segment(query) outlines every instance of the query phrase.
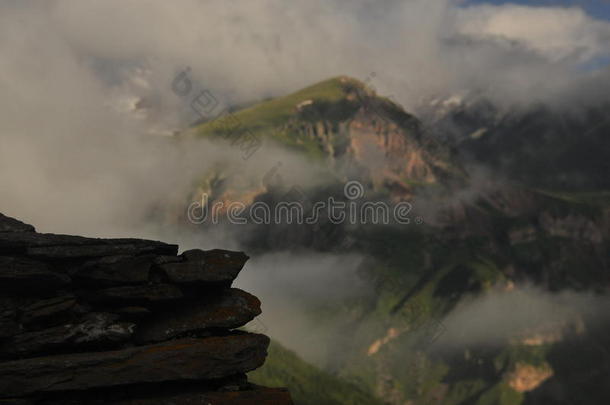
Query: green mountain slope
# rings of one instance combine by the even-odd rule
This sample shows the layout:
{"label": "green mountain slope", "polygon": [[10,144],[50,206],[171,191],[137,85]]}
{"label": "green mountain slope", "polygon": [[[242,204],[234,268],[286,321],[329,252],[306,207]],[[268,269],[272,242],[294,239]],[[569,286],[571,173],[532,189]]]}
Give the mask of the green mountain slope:
{"label": "green mountain slope", "polygon": [[272,387],[288,387],[296,405],[382,405],[383,403],[371,394],[352,384],[321,370],[299,358],[297,354],[286,349],[276,342],[273,342],[270,347],[268,357],[263,367],[249,374],[250,380],[257,384]]}
{"label": "green mountain slope", "polygon": [[309,156],[319,158],[323,156],[321,146],[311,139],[287,128],[286,124],[298,114],[297,106],[309,100],[314,101],[317,105],[332,106],[339,112],[342,108],[345,115],[355,108],[353,103],[346,102],[348,83],[357,83],[347,78],[335,78],[317,84],[290,95],[269,100],[238,111],[229,116],[205,123],[194,129],[196,136],[235,139],[247,132],[255,136],[270,138],[283,145],[307,152]]}

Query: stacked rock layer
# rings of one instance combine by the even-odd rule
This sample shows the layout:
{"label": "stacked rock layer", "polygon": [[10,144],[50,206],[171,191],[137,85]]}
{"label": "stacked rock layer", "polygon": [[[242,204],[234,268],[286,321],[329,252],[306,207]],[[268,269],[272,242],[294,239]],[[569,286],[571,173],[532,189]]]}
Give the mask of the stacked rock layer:
{"label": "stacked rock layer", "polygon": [[71,404],[191,404],[213,405],[234,404],[292,404],[286,390],[264,388],[249,384],[245,373],[261,366],[265,360],[269,339],[263,335],[236,330],[260,314],[260,302],[256,297],[230,286],[249,258],[243,253],[220,250],[191,250],[178,255],[178,247],[160,242],[135,239],[96,239],[73,236],[37,233],[33,227],[0,214],[0,404],[37,404],[48,405]]}

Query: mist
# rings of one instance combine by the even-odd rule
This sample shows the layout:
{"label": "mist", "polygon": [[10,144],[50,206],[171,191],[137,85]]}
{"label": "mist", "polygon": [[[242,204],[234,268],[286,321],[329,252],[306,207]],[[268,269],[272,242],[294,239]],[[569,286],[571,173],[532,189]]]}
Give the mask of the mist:
{"label": "mist", "polygon": [[445,330],[433,347],[437,349],[453,349],[462,350],[469,347],[486,346],[496,346],[529,338],[540,337],[552,338],[556,335],[559,339],[585,333],[587,325],[597,327],[608,324],[609,320],[610,298],[606,295],[597,295],[593,293],[567,290],[559,292],[552,292],[530,285],[521,285],[507,291],[495,290],[479,296],[464,299],[441,321]]}
{"label": "mist", "polygon": [[361,277],[359,270],[364,258],[357,254],[339,254],[308,252],[295,253],[286,251],[261,255],[252,259],[236,281],[236,287],[246,289],[261,298],[263,314],[246,327],[250,330],[268,334],[290,349],[295,350],[305,359],[320,366],[328,357],[330,350],[337,350],[336,342],[339,334],[344,334],[337,322],[336,316],[330,308],[338,308],[351,299],[359,299],[371,294],[371,289]]}
{"label": "mist", "polygon": [[[42,231],[75,232],[98,236],[123,235],[141,236],[151,208],[182,200],[198,174],[219,160],[245,167],[236,151],[202,141],[184,146],[163,138],[151,139],[150,134],[183,129],[193,118],[188,104],[170,90],[174,76],[189,65],[194,83],[211,91],[223,106],[283,94],[329,77],[345,74],[362,79],[376,71],[371,86],[403,103],[407,108],[432,95],[467,89],[486,91],[498,102],[577,101],[581,103],[603,95],[605,73],[580,68],[608,55],[610,24],[587,16],[580,8],[505,6],[461,6],[457,1],[363,1],[297,2],[288,6],[280,1],[182,1],[178,6],[160,2],[110,1],[78,2],[56,0],[45,2],[5,1],[0,8],[0,89],[0,188],[2,192],[0,210],[36,224]],[[295,160],[270,147],[247,162],[248,172],[263,177],[271,162]],[[136,100],[146,100],[147,109],[135,111]],[[525,29],[533,18],[537,29]],[[517,19],[524,23],[506,24]]]}

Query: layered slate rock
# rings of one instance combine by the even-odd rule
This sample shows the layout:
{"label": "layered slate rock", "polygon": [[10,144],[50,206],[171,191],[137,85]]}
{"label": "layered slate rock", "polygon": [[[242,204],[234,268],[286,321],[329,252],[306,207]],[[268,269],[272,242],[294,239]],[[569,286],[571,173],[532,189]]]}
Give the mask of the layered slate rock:
{"label": "layered slate rock", "polygon": [[0,232],[0,251],[10,251],[16,254],[20,254],[35,258],[66,260],[71,259],[96,258],[121,255],[129,255],[136,256],[145,254],[176,255],[179,247],[160,242],[135,239],[103,239],[66,235],[44,234],[32,232]]}
{"label": "layered slate rock", "polygon": [[266,357],[269,340],[266,336],[237,330],[261,313],[259,299],[231,285],[249,258],[243,253],[221,250],[191,250],[179,255],[177,246],[155,241],[135,239],[101,239],[37,233],[34,227],[0,214],[0,404],[50,405],[59,404],[267,404],[291,404],[290,395],[284,390],[263,388],[249,384],[244,374],[261,366]]}
{"label": "layered slate rock", "polygon": [[179,306],[165,310],[156,317],[147,322],[143,322],[138,330],[137,340],[145,342],[158,342],[190,333],[216,329],[233,329],[246,324],[261,313],[260,302],[257,298],[239,289],[229,289],[224,293],[184,306]]}
{"label": "layered slate rock", "polygon": [[0,232],[35,232],[35,228],[32,226],[24,223],[18,220],[4,215],[0,212]]}
{"label": "layered slate rock", "polygon": [[85,319],[76,324],[65,324],[37,331],[26,332],[15,335],[10,341],[0,346],[0,350],[5,357],[17,357],[40,354],[52,351],[64,350],[87,349],[88,347],[99,348],[104,345],[112,347],[119,343],[128,341],[135,331],[135,324],[127,322],[120,322],[118,315],[103,313],[87,314]]}
{"label": "layered slate rock", "polygon": [[55,290],[70,283],[71,279],[66,275],[56,272],[51,271],[48,265],[42,262],[25,258],[15,257],[0,256],[0,290],[12,293],[35,290]]}
{"label": "layered slate rock", "polygon": [[168,277],[173,282],[180,284],[203,284],[207,283],[230,284],[237,276],[248,259],[248,256],[241,252],[231,252],[220,250],[201,251],[199,250],[190,250],[183,253],[179,262],[172,262],[160,265],[162,270]]}
{"label": "layered slate rock", "polygon": [[216,379],[253,370],[261,366],[264,361],[269,340],[265,336],[254,334],[239,334],[220,337],[211,337],[200,339],[184,339],[174,341],[170,344],[162,344],[129,348],[121,350],[43,357],[7,362],[0,365],[0,390],[3,396],[21,396],[50,391],[64,391],[123,385],[127,384],[199,379],[206,380]]}

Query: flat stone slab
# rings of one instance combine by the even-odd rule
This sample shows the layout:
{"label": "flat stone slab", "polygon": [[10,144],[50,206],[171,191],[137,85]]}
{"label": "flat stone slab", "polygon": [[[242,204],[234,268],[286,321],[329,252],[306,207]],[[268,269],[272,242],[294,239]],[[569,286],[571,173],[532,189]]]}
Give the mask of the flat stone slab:
{"label": "flat stone slab", "polygon": [[16,315],[13,313],[7,311],[0,314],[0,339],[12,336],[22,332],[22,327],[16,320]]}
{"label": "flat stone slab", "polygon": [[8,250],[32,257],[48,259],[65,259],[109,256],[154,254],[163,255],[177,255],[178,246],[155,241],[136,239],[110,239],[90,238],[67,235],[47,234],[31,232],[0,232],[0,250]]}
{"label": "flat stone slab", "polygon": [[200,302],[190,303],[175,307],[158,314],[151,320],[138,326],[136,339],[141,342],[158,342],[185,335],[191,332],[202,331],[208,329],[233,329],[245,325],[261,313],[261,304],[257,297],[238,289],[229,289],[222,294]]}
{"label": "flat stone slab", "polygon": [[50,271],[48,266],[41,262],[24,258],[14,257],[0,256],[0,291],[11,293],[19,291],[30,292],[36,293],[42,291],[50,291],[70,283],[71,280],[69,276]]}
{"label": "flat stone slab", "polygon": [[21,313],[20,320],[27,328],[42,328],[48,326],[56,325],[68,320],[77,312],[77,304],[76,297],[69,295],[65,295],[37,301],[29,305],[20,308],[19,311]]}
{"label": "flat stone slab", "polygon": [[138,256],[108,256],[86,261],[86,262],[70,270],[69,274],[76,282],[99,286],[114,286],[132,284],[143,284],[148,282],[151,268],[155,260],[155,256],[150,255]]}
{"label": "flat stone slab", "polygon": [[117,344],[127,341],[135,331],[135,323],[119,322],[117,315],[102,313],[91,313],[82,322],[57,326],[33,332],[27,332],[16,335],[0,346],[0,356],[9,358],[24,357],[31,357],[35,355],[47,354],[61,349],[76,350],[90,350],[94,347],[99,348],[117,347]]}
{"label": "flat stone slab", "polygon": [[153,284],[149,285],[142,285],[113,287],[93,292],[90,292],[90,296],[84,298],[89,298],[92,302],[103,303],[116,306],[135,305],[143,305],[167,302],[183,298],[182,291],[176,286],[169,284]]}
{"label": "flat stone slab", "polygon": [[253,370],[263,365],[270,339],[262,334],[241,333],[232,335],[199,339],[180,339],[163,344],[135,347],[121,350],[53,356],[11,361],[0,364],[0,398],[11,398],[22,397],[38,393],[86,389],[134,384],[184,380],[208,380],[221,378]]}
{"label": "flat stone slab", "polygon": [[179,284],[194,284],[207,283],[228,284],[232,283],[242,269],[249,257],[242,252],[238,252],[222,250],[211,250],[207,251],[197,250],[190,250],[184,252],[181,256],[182,262],[164,264],[160,266],[171,282]]}

